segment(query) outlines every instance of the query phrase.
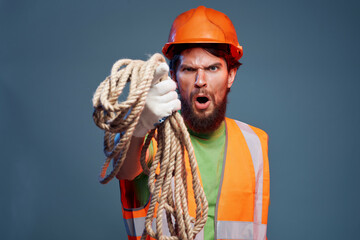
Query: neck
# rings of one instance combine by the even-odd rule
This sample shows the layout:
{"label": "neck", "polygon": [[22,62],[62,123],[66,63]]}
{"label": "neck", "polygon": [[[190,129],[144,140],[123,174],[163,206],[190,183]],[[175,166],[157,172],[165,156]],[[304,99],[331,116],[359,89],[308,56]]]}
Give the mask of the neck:
{"label": "neck", "polygon": [[209,139],[221,135],[225,127],[225,120],[223,120],[219,126],[218,128],[213,131],[209,132],[198,132],[188,127],[190,126],[186,125],[190,134],[197,137],[204,139]]}

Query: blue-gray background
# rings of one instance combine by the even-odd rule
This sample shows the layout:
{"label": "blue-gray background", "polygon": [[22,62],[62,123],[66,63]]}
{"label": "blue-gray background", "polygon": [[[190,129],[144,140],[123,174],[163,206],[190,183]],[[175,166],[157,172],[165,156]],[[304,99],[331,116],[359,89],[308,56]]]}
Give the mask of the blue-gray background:
{"label": "blue-gray background", "polygon": [[269,213],[268,236],[271,240],[306,239],[357,239],[360,226],[359,188],[360,152],[359,74],[360,8],[357,1],[285,1],[143,1],[135,0],[90,1],[2,0],[0,4],[0,108],[1,152],[0,239],[125,239],[117,180],[105,186],[98,183],[98,174],[104,158],[102,151],[102,133],[92,122],[91,98],[97,86],[109,73],[113,62],[121,58],[146,59],[148,54],[159,52],[166,41],[171,23],[178,14],[202,4],[226,13],[232,20],[238,33],[239,40],[244,49],[243,65],[240,69],[230,94],[228,115],[266,130],[270,136],[269,149],[271,178],[271,203]]}

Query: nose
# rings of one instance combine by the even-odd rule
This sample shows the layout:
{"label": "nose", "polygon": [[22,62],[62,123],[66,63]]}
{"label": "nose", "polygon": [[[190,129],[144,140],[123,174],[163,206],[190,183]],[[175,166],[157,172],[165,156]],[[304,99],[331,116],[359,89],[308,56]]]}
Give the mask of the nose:
{"label": "nose", "polygon": [[199,68],[197,71],[196,76],[195,82],[195,86],[199,88],[205,87],[207,86],[207,82],[206,82],[204,70]]}

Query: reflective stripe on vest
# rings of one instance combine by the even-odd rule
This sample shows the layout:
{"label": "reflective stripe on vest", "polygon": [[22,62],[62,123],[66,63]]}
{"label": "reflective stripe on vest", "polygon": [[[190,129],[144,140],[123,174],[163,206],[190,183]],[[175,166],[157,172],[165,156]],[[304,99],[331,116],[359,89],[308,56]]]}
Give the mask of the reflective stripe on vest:
{"label": "reflective stripe on vest", "polygon": [[[127,231],[127,235],[133,237],[141,237],[144,229],[145,223],[145,217],[140,217],[138,218],[128,219],[124,219],[126,231]],[[166,236],[170,236],[169,230],[166,224],[164,224],[163,227],[163,234]],[[156,219],[154,218],[152,222],[152,228],[155,232],[156,226]],[[163,215],[163,219],[164,223],[167,223],[166,222],[166,217],[167,216]],[[147,239],[151,239],[153,238],[149,238]]]}
{"label": "reflective stripe on vest", "polygon": [[128,235],[131,236],[141,236],[143,232],[145,224],[145,217],[138,217],[140,218],[124,219],[125,225],[126,230]]}
{"label": "reflective stripe on vest", "polygon": [[[222,173],[215,213],[215,239],[242,239],[265,240],[266,236],[267,221],[269,200],[269,168],[267,152],[268,152],[267,145],[268,137],[264,131],[241,122],[226,118],[226,141],[224,153],[223,171]],[[127,201],[125,196],[126,188],[121,179],[120,183],[123,206],[123,215],[129,240],[140,239],[143,231],[146,213],[149,203],[144,208],[134,209],[125,209],[123,204]],[[195,202],[192,190],[191,174],[188,174],[188,180],[189,212],[191,216],[195,217]],[[201,240],[205,237],[203,230],[196,236],[196,240]],[[189,172],[188,157],[185,151],[185,166]],[[154,149],[156,152],[156,144],[154,144]],[[163,230],[168,233],[168,228]],[[153,220],[153,230],[155,225]]]}
{"label": "reflective stripe on vest", "polygon": [[[263,239],[265,240],[267,224],[258,224],[251,222],[228,221],[217,221],[217,227],[219,230],[217,234],[218,239],[240,239],[244,240]],[[257,228],[258,237],[259,235],[263,236],[263,238],[255,237],[254,234],[253,228]]]}

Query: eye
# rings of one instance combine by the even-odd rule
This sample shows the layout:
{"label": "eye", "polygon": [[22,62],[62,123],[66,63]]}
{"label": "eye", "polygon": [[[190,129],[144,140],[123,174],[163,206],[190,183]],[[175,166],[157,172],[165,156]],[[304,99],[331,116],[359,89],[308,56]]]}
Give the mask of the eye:
{"label": "eye", "polygon": [[195,71],[195,69],[190,67],[184,67],[182,70],[185,72],[191,72]]}
{"label": "eye", "polygon": [[220,68],[219,67],[214,65],[215,66],[210,66],[207,68],[211,71],[216,71]]}

